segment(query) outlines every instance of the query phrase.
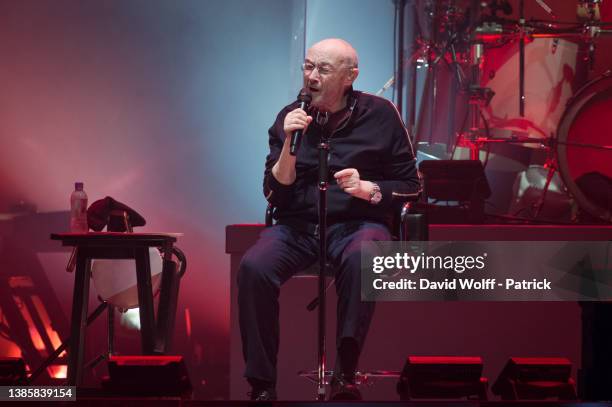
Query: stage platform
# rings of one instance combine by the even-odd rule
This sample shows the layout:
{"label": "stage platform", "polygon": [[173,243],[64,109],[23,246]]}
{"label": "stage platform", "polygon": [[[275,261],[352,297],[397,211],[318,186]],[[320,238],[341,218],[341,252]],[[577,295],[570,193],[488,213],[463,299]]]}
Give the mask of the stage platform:
{"label": "stage platform", "polygon": [[[492,381],[498,376],[510,356],[562,356],[572,361],[572,375],[576,380],[576,372],[582,367],[581,352],[581,307],[575,302],[382,302],[378,304],[360,363],[360,370],[400,370],[407,355],[445,355],[482,356],[484,363],[484,376]],[[280,301],[281,345],[279,353],[279,397],[283,399],[307,399],[314,391],[314,385],[296,374],[301,370],[314,369],[316,362],[316,314],[304,309],[316,293],[316,278],[292,278],[282,288]],[[430,224],[429,229],[430,240],[444,241],[612,241],[612,225],[516,225],[504,224],[458,225]],[[238,325],[236,280],[239,263],[245,251],[254,244],[264,226],[260,224],[242,224],[226,226],[226,251],[230,256],[231,325],[230,330],[230,399],[243,399],[250,389],[242,376],[244,370]],[[362,391],[364,398],[372,400],[385,400],[385,403],[363,405],[418,405],[388,403],[399,398],[394,388],[398,380],[380,380]],[[333,365],[335,321],[335,293],[332,288],[329,293],[327,349]],[[453,401],[443,405],[465,405]]]}
{"label": "stage platform", "polygon": [[[194,400],[183,400],[176,398],[126,398],[94,397],[78,398],[76,402],[48,402],[49,405],[58,406],[63,405],[97,407],[122,406],[145,407],[192,407],[236,407],[259,406],[282,407],[321,407],[325,406],[346,407],[356,406],[361,407],[558,407],[605,407],[612,406],[612,402],[584,402],[552,401],[492,401],[484,402],[460,400],[412,401],[342,401],[326,402],[304,401],[285,401],[263,402],[237,401],[228,400],[220,401]],[[39,401],[36,405],[47,404]],[[28,405],[27,401],[19,405]]]}

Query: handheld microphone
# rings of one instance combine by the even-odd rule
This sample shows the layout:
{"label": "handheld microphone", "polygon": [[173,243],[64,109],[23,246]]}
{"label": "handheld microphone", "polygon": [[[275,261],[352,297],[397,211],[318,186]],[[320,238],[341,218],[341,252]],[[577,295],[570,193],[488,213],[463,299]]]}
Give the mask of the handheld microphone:
{"label": "handheld microphone", "polygon": [[[301,138],[303,134],[303,129],[299,129],[294,131],[291,137],[290,150],[290,154],[294,156],[296,155],[299,148],[301,142]],[[304,87],[298,96],[299,106],[302,110],[307,110],[312,99],[312,97]]]}

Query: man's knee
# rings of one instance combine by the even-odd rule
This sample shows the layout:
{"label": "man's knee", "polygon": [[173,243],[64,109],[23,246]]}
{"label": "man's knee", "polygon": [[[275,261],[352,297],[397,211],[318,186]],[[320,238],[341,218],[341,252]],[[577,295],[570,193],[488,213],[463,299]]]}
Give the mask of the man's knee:
{"label": "man's knee", "polygon": [[344,266],[343,268],[348,272],[352,274],[359,274],[361,270],[361,251],[352,251],[347,253],[346,253],[343,260]]}
{"label": "man's knee", "polygon": [[249,250],[243,257],[240,264],[238,272],[238,286],[248,286],[266,284],[272,283],[274,279],[271,273],[272,269],[265,259]]}
{"label": "man's knee", "polygon": [[390,234],[388,230],[384,225],[374,224],[362,228],[351,236],[351,240],[344,249],[340,262],[340,270],[344,277],[357,280],[360,279],[362,264],[362,257],[364,254],[368,257],[380,255],[381,251],[376,245],[362,245],[363,242],[380,241],[386,241],[391,240]]}

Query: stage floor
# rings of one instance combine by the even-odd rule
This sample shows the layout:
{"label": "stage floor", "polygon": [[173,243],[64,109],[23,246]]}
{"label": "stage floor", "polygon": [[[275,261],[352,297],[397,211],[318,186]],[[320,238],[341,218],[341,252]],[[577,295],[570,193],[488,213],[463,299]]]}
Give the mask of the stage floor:
{"label": "stage floor", "polygon": [[75,402],[48,402],[54,406],[65,404],[73,406],[121,406],[125,405],[134,406],[168,407],[173,406],[230,407],[253,406],[304,407],[319,407],[331,405],[341,407],[359,406],[366,407],[482,407],[576,407],[612,406],[611,402],[575,402],[550,400],[542,401],[490,401],[484,402],[461,400],[449,400],[397,401],[339,401],[331,402],[297,401],[254,402],[244,401],[234,401],[230,400],[218,401],[194,400],[182,400],[175,398],[127,398],[94,397],[90,398],[80,398]]}

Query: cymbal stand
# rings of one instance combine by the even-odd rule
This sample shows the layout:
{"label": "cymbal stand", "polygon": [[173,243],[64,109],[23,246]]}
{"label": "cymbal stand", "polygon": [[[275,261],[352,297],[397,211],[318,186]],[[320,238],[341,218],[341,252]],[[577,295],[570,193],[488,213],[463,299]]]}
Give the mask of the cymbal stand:
{"label": "cymbal stand", "polygon": [[445,61],[447,54],[450,50],[456,63],[454,44],[458,38],[457,31],[457,11],[458,7],[453,0],[443,7],[435,1],[431,1],[429,13],[431,17],[434,28],[432,31],[431,38],[427,40],[423,40],[422,36],[418,35],[416,41],[418,49],[413,56],[424,62],[427,69],[427,79],[423,96],[431,107],[427,120],[428,122],[428,133],[426,139],[428,144],[431,144],[433,140],[434,123],[437,115],[436,108],[438,104],[438,66],[441,61]]}
{"label": "cymbal stand", "polygon": [[[532,206],[532,212],[531,219],[537,219],[539,216],[545,203],[546,197],[555,174],[559,169],[557,163],[558,162],[556,152],[557,151],[556,144],[566,144],[564,143],[558,143],[552,135],[546,145],[548,152],[544,166],[547,170],[546,180],[540,196],[536,202]],[[572,142],[567,144],[573,144]]]}
{"label": "cymbal stand", "polygon": [[484,56],[484,44],[479,41],[474,41],[471,46],[470,53],[471,53],[470,80],[467,86],[467,90],[469,93],[469,103],[468,107],[469,127],[467,131],[463,131],[460,135],[460,139],[464,145],[468,146],[470,150],[470,159],[475,160],[479,160],[479,152],[481,144],[487,139],[480,136],[482,128],[481,124],[482,108],[488,105],[495,93],[489,88],[480,86]]}
{"label": "cymbal stand", "polygon": [[545,162],[544,168],[548,169],[546,181],[541,194],[537,202],[533,203],[533,219],[537,219],[544,205],[547,193],[549,189],[554,176],[558,169],[554,146],[549,146],[549,153]]}
{"label": "cymbal stand", "polygon": [[599,5],[601,2],[601,0],[584,0],[579,2],[580,3],[587,9],[589,21],[593,22],[598,20],[600,19],[599,10]]}
{"label": "cymbal stand", "polygon": [[525,25],[524,4],[524,0],[519,0],[519,36],[520,34],[519,43],[519,113],[521,117],[525,117],[525,43],[526,29]]}
{"label": "cymbal stand", "polygon": [[599,19],[600,21],[599,8],[600,0],[581,1],[583,7],[587,9],[588,20],[585,22],[583,30],[583,40],[588,47],[588,52],[584,59],[588,62],[589,70],[593,70],[595,65],[595,50],[596,52],[595,38],[600,34],[601,30],[600,26],[598,24]]}

